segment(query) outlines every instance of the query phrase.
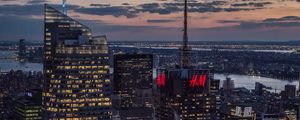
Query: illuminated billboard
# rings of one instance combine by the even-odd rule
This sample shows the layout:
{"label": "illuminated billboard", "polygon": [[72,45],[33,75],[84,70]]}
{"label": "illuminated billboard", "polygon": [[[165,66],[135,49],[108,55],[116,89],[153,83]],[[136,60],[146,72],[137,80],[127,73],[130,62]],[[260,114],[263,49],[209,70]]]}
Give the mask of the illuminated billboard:
{"label": "illuminated billboard", "polygon": [[164,72],[160,73],[159,72],[157,76],[157,80],[156,83],[157,81],[157,86],[160,87],[164,87],[166,83],[166,76]]}
{"label": "illuminated billboard", "polygon": [[191,93],[204,93],[209,91],[209,83],[210,79],[209,72],[208,70],[204,70],[186,69],[164,69],[162,70],[158,70],[157,72],[157,76],[156,80],[157,88],[163,93],[171,95],[186,93],[186,92]]}
{"label": "illuminated billboard", "polygon": [[189,83],[189,86],[193,88],[194,87],[204,87],[207,79],[207,75],[193,75],[192,78]]}

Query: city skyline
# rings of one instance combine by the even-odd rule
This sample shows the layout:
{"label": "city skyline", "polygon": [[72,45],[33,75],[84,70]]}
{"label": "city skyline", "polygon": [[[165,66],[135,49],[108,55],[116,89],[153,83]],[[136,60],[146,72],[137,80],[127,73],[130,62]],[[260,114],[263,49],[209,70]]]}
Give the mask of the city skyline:
{"label": "city skyline", "polygon": [[[300,37],[297,33],[300,29],[300,18],[296,11],[300,10],[300,3],[292,0],[286,0],[282,1],[276,0],[265,0],[259,1],[249,0],[245,1],[239,0],[204,1],[193,0],[189,5],[189,33],[191,41],[210,41],[233,40],[240,40],[273,41],[296,40]],[[127,40],[138,41],[181,41],[181,31],[183,27],[182,22],[182,5],[180,0],[128,0],[124,1],[116,0],[105,0],[101,1],[87,0],[83,2],[79,0],[68,1],[68,15],[78,20],[92,29],[96,35],[106,34],[109,41]],[[53,4],[56,8],[61,10],[61,0],[9,0],[1,0],[0,7],[1,10],[0,15],[1,18],[0,23],[2,27],[0,29],[0,41],[16,41],[21,38],[37,41],[42,41],[43,17],[42,12],[44,3]]]}
{"label": "city skyline", "polygon": [[[200,0],[123,0],[105,0],[101,1],[91,0],[82,1],[74,0],[66,4],[67,0],[1,0],[0,4],[6,12],[0,12],[0,19],[4,17],[0,31],[0,38],[5,39],[21,36],[18,43],[0,40],[0,119],[66,120],[264,120],[268,119],[285,120],[300,120],[300,80],[299,76],[300,42],[256,42],[263,38],[275,40],[300,38],[297,33],[300,22],[300,17],[291,11],[300,8],[299,3],[292,0],[207,0],[200,2]],[[43,31],[44,42],[32,43],[35,37],[39,38],[39,31]],[[207,42],[229,39],[237,41]],[[42,20],[43,26],[39,26],[38,20]],[[181,43],[165,41],[182,41]],[[14,24],[19,20],[21,24]],[[28,37],[21,34],[28,33]],[[36,26],[27,23],[33,22]],[[206,42],[193,42],[204,40]]]}

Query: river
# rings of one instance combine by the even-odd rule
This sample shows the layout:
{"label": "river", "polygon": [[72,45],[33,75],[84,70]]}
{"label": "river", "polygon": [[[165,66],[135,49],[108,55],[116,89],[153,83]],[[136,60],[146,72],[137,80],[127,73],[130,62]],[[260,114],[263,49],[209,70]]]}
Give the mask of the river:
{"label": "river", "polygon": [[[15,56],[16,51],[0,51],[0,71],[2,72],[6,72],[11,70],[15,70],[32,71],[42,71],[43,69],[43,64],[39,63],[32,63],[24,62],[20,62],[16,60],[16,54]],[[10,59],[7,59],[8,58]]]}
{"label": "river", "polygon": [[[298,89],[299,85],[299,82],[297,81],[289,81],[277,79],[263,77],[259,77],[255,76],[256,77],[245,75],[238,75],[232,74],[227,77],[230,77],[233,81],[234,79],[235,87],[244,87],[248,89],[254,89],[255,87],[255,82],[259,82],[263,84],[268,87],[272,87],[274,92],[275,88],[276,89],[279,91],[284,90],[284,86],[288,84],[295,85],[296,85]],[[6,72],[12,70],[34,71],[42,71],[43,69],[43,64],[41,63],[29,63],[27,62],[21,63],[17,61],[15,60],[17,59],[2,59],[5,58],[16,58],[15,51],[0,51],[0,68],[1,72]],[[220,79],[221,81],[225,80],[226,79],[226,75],[222,74],[215,74],[214,77],[216,79]],[[154,79],[156,73],[154,68]],[[221,84],[220,84],[222,87],[222,81]]]}

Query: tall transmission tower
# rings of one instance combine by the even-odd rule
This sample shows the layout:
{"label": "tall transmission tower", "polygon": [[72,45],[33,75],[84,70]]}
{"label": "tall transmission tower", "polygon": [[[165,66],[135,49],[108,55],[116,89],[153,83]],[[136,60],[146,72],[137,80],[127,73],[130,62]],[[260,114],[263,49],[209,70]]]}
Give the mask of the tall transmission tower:
{"label": "tall transmission tower", "polygon": [[188,29],[187,21],[188,23],[187,19],[188,15],[187,0],[185,0],[184,3],[184,24],[183,39],[182,53],[181,58],[181,67],[183,68],[189,66],[189,52],[188,37],[188,33],[187,29]]}
{"label": "tall transmission tower", "polygon": [[62,2],[62,6],[63,14],[66,15],[67,15],[67,5],[66,0],[63,0]]}

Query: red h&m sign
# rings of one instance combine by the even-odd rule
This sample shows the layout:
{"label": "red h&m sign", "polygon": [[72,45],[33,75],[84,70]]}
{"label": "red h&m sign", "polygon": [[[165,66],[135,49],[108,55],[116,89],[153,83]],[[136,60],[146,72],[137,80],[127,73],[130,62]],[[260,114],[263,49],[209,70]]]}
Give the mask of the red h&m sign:
{"label": "red h&m sign", "polygon": [[188,86],[193,87],[204,87],[207,79],[207,75],[193,75],[191,80],[190,81],[190,85]]}
{"label": "red h&m sign", "polygon": [[158,87],[164,87],[166,82],[166,77],[165,73],[159,73],[157,77],[157,83]]}

